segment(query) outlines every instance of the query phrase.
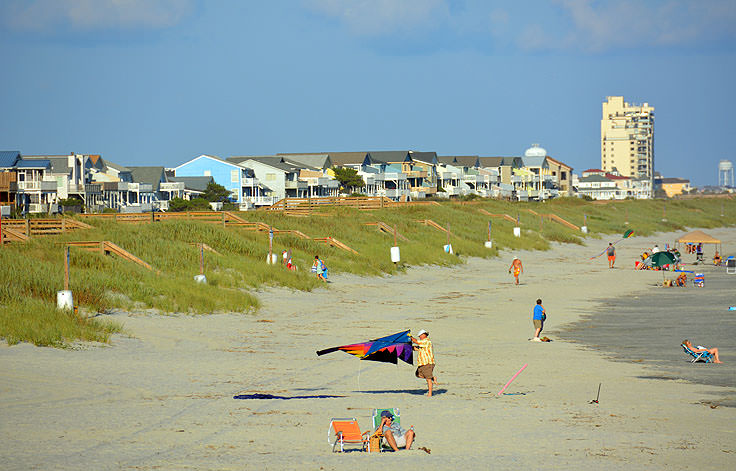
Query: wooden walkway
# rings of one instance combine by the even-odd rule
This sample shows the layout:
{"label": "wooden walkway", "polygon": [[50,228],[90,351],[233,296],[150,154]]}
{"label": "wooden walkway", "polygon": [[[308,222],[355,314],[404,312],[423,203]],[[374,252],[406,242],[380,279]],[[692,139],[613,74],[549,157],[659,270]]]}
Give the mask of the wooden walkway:
{"label": "wooden walkway", "polygon": [[397,231],[394,231],[394,228],[390,226],[386,223],[381,221],[377,221],[375,222],[370,222],[364,223],[364,225],[371,226],[376,226],[378,230],[389,235],[394,235],[398,238],[405,241],[409,241],[410,240]]}
{"label": "wooden walkway", "polygon": [[432,227],[438,230],[447,233],[445,234],[454,235],[447,228],[443,227],[434,221],[430,219],[425,219],[421,220],[417,220],[416,222],[423,224],[427,226]]}
{"label": "wooden walkway", "polygon": [[24,242],[28,240],[33,236],[54,235],[77,230],[91,228],[91,226],[83,222],[69,218],[45,219],[10,219],[2,218],[2,242]]}
{"label": "wooden walkway", "polygon": [[507,214],[494,214],[487,211],[483,209],[479,209],[478,211],[488,216],[498,218],[502,218],[511,222],[515,224],[517,224],[517,220],[511,216]]}
{"label": "wooden walkway", "polygon": [[101,213],[81,214],[80,216],[84,218],[111,220],[116,222],[131,223],[148,223],[175,220],[192,220],[210,223],[227,225],[235,223],[247,223],[247,221],[231,211],[188,211],[186,212],[171,212],[163,213],[159,212],[143,213]]}
{"label": "wooden walkway", "polygon": [[314,211],[337,207],[349,207],[356,208],[360,210],[371,210],[409,206],[426,205],[439,205],[439,203],[434,201],[423,201],[397,202],[385,197],[322,197],[320,198],[287,198],[280,200],[272,205],[260,209],[268,211],[280,211],[290,215],[309,215]]}
{"label": "wooden walkway", "polygon": [[100,252],[106,254],[113,254],[131,262],[138,264],[152,271],[152,268],[149,264],[113,243],[109,241],[77,241],[75,242],[69,242],[65,244],[71,247],[76,247],[86,251]]}

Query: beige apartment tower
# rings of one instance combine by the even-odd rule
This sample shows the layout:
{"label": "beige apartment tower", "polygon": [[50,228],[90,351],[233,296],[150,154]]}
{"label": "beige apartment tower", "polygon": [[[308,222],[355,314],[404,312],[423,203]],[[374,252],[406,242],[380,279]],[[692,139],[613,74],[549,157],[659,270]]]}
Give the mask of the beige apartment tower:
{"label": "beige apartment tower", "polygon": [[609,96],[602,106],[601,135],[601,169],[609,172],[615,169],[620,175],[635,178],[640,177],[653,178],[654,170],[654,108],[647,103],[640,105],[634,105],[624,102],[624,96]]}

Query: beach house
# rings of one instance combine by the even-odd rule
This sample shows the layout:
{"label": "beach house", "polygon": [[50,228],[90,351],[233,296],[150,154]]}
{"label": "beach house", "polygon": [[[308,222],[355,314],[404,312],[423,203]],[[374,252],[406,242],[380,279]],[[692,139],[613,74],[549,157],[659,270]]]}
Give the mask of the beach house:
{"label": "beach house", "polygon": [[243,209],[255,205],[272,204],[273,199],[270,195],[271,190],[258,179],[256,174],[251,170],[230,159],[224,160],[218,157],[203,154],[178,166],[173,169],[176,177],[192,177],[199,176],[212,177],[214,182],[228,189],[231,193],[231,200],[242,205]]}

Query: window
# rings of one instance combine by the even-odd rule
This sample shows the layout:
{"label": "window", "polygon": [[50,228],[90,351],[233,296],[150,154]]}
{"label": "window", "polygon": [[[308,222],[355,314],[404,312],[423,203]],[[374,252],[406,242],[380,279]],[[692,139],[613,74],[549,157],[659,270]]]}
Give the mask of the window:
{"label": "window", "polygon": [[209,170],[205,170],[203,173],[204,176],[211,176],[211,171]]}
{"label": "window", "polygon": [[236,170],[231,170],[231,183],[237,183],[238,181],[239,172],[236,168]]}
{"label": "window", "polygon": [[275,181],[276,179],[276,174],[274,173],[267,173],[266,176],[266,181]]}

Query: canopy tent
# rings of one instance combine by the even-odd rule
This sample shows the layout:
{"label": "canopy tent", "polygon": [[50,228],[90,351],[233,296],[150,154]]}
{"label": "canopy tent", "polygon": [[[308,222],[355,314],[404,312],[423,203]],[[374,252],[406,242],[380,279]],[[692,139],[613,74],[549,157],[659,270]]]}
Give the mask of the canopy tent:
{"label": "canopy tent", "polygon": [[693,243],[716,244],[721,244],[721,241],[699,230],[697,230],[684,235],[677,240],[678,243]]}
{"label": "canopy tent", "polygon": [[716,249],[718,253],[722,253],[721,241],[699,230],[694,231],[689,233],[682,236],[676,240],[676,243],[691,244],[696,244],[700,243],[705,244],[714,244],[718,246]]}

